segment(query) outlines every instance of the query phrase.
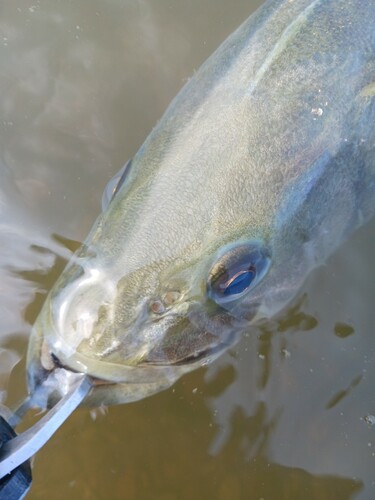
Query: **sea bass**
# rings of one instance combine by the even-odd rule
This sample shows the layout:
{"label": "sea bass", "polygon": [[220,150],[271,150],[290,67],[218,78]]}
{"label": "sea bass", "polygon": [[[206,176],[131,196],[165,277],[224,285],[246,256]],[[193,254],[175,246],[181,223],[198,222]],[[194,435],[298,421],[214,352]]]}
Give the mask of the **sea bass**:
{"label": "sea bass", "polygon": [[181,90],[138,152],[122,171],[116,188],[87,238],[52,289],[33,328],[28,355],[29,388],[32,394],[50,372],[64,369],[87,373],[94,381],[94,388],[85,401],[90,405],[122,403],[138,399],[168,387],[183,374],[209,362],[237,340],[249,326],[277,314],[294,297],[309,272],[324,261],[346,237],[375,213],[375,1],[369,0],[269,0],[236,31],[211,56]]}

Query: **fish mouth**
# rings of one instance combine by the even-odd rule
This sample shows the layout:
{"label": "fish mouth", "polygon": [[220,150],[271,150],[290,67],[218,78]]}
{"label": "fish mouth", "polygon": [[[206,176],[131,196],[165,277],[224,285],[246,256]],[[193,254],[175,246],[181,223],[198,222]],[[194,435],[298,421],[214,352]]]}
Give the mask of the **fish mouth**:
{"label": "fish mouth", "polygon": [[[40,358],[36,358],[30,361],[28,368],[28,385],[32,400],[35,405],[43,409],[53,407],[68,391],[72,374],[85,373],[90,380],[92,388],[82,403],[84,406],[92,408],[126,403],[139,400],[168,388],[180,377],[182,373],[174,374],[165,372],[162,367],[134,368],[137,374],[132,380],[115,381],[106,379],[91,373],[87,370],[77,370],[69,364],[63,362],[52,352],[42,354]],[[142,371],[150,372],[144,376],[139,376]],[[151,368],[153,373],[153,378],[149,377]]]}
{"label": "fish mouth", "polygon": [[[190,365],[198,363],[205,365],[209,361],[203,361],[210,358],[219,356],[235,342],[234,333],[232,333],[226,342],[221,343],[214,347],[203,350],[192,354],[184,359],[173,362],[165,360],[144,360],[139,363],[137,367],[156,367],[160,368],[174,366],[181,366]],[[82,373],[82,372],[71,367],[60,360],[53,351],[43,352],[41,360],[42,373],[40,377],[39,383],[46,379],[51,372],[57,369],[63,369],[75,373]],[[100,386],[113,386],[119,383],[96,376],[88,373],[93,387]]]}
{"label": "fish mouth", "polygon": [[225,341],[203,349],[191,352],[188,356],[174,360],[168,358],[168,352],[159,349],[151,350],[147,358],[140,360],[135,366],[125,365],[120,365],[103,360],[95,360],[87,358],[78,352],[66,359],[56,352],[39,331],[39,335],[34,337],[28,357],[28,381],[29,391],[32,395],[44,393],[41,398],[36,399],[38,407],[51,407],[65,395],[66,387],[69,382],[69,373],[85,373],[91,379],[92,389],[83,402],[84,406],[93,407],[106,406],[125,403],[139,400],[166,389],[172,385],[183,375],[214,360],[226,349],[235,342],[233,333]]}
{"label": "fish mouth", "polygon": [[[179,379],[182,375],[211,362],[237,341],[238,329],[226,312],[217,310],[212,314],[198,307],[191,307],[188,315],[170,314],[157,321],[148,321],[123,334],[118,348],[100,351],[95,342],[91,343],[71,344],[61,332],[53,320],[49,307],[45,307],[33,328],[29,344],[27,364],[29,393],[33,394],[46,384],[55,396],[47,397],[48,405],[56,402],[56,398],[64,396],[59,387],[59,373],[82,373],[91,378],[93,388],[84,401],[85,406],[95,406],[119,404],[144,398],[169,387]],[[63,387],[69,383],[63,378]]]}

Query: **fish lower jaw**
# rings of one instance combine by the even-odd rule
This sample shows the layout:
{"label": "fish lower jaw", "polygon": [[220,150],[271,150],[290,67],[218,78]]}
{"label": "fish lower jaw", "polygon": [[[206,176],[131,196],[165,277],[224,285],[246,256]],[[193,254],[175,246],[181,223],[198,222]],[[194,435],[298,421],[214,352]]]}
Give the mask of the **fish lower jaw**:
{"label": "fish lower jaw", "polygon": [[[39,384],[43,383],[51,374],[57,370],[63,370],[67,372],[74,373],[83,373],[78,370],[76,370],[68,366],[61,362],[59,358],[49,349],[45,341],[42,346],[38,379]],[[92,386],[114,385],[115,382],[110,381],[87,374],[90,379]]]}

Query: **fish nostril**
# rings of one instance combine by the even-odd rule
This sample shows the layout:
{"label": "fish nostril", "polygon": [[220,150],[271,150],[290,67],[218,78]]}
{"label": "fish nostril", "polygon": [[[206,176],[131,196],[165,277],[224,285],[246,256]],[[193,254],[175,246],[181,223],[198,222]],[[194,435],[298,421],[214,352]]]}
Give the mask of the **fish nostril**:
{"label": "fish nostril", "polygon": [[149,304],[149,308],[152,313],[157,314],[163,314],[167,309],[175,304],[181,297],[181,293],[177,291],[167,291],[162,297],[162,299],[151,300]]}
{"label": "fish nostril", "polygon": [[161,314],[165,312],[165,307],[162,301],[160,300],[153,300],[152,302],[151,300],[149,307],[152,313],[153,312],[155,314]]}
{"label": "fish nostril", "polygon": [[177,302],[181,296],[181,293],[177,291],[169,291],[165,293],[163,297],[163,301],[166,306],[170,306]]}

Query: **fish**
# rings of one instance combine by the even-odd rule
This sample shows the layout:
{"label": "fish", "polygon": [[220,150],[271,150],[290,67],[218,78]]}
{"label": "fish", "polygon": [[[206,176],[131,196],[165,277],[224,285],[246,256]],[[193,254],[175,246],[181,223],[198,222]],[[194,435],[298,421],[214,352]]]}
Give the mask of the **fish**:
{"label": "fish", "polygon": [[[274,317],[292,301],[311,270],[323,263],[351,233],[375,214],[375,3],[371,0],[268,0],[225,41],[182,88],[136,154],[110,184],[103,198],[103,209],[88,236],[52,288],[33,327],[27,355],[28,387],[32,395],[49,374],[65,371],[86,373],[93,381],[93,388],[84,403],[89,406],[120,404],[141,399],[171,386],[182,375],[211,362],[241,338],[251,327]],[[54,391],[62,393],[64,385],[57,376]]]}

